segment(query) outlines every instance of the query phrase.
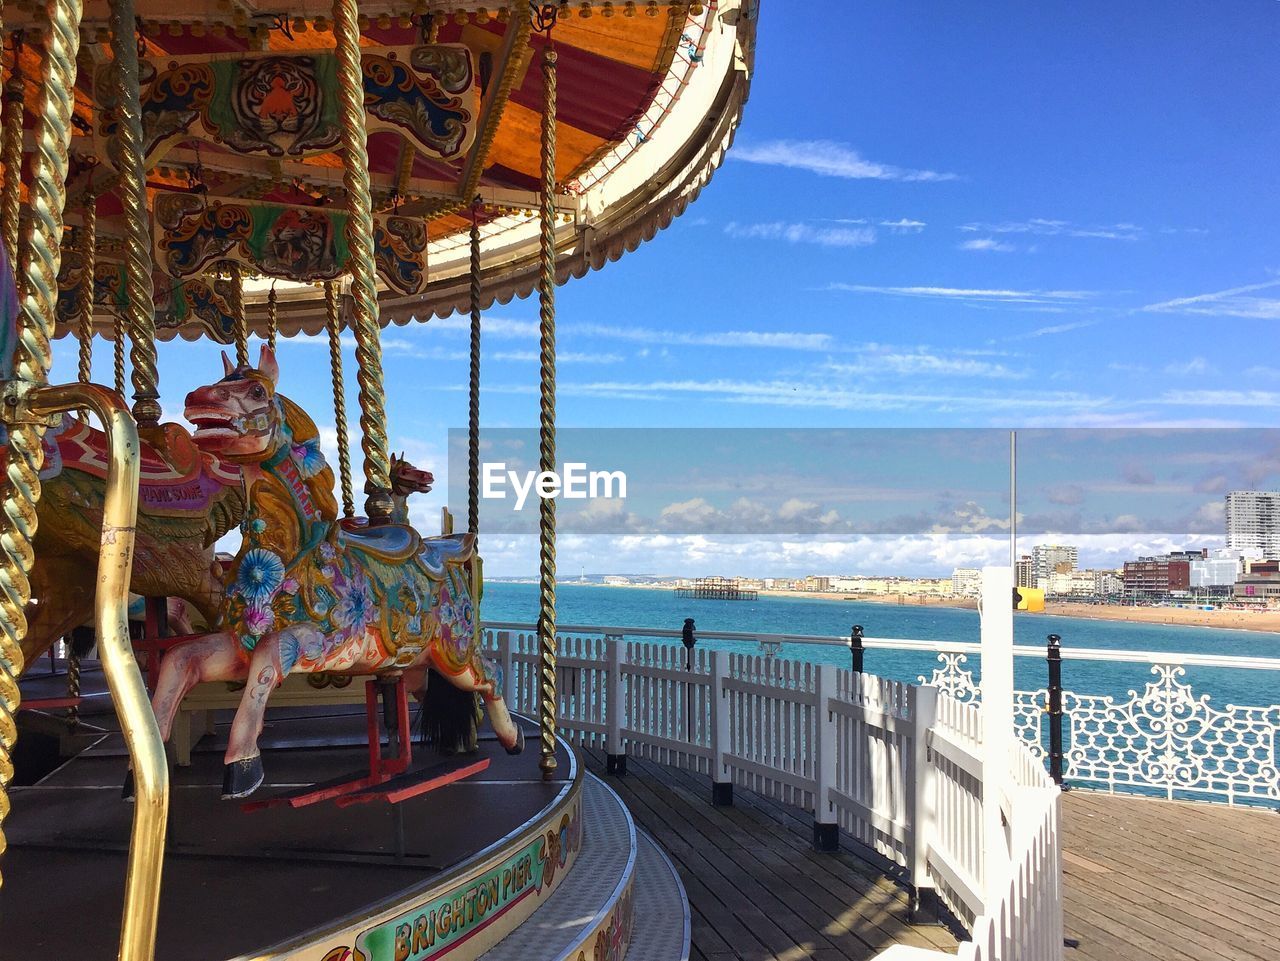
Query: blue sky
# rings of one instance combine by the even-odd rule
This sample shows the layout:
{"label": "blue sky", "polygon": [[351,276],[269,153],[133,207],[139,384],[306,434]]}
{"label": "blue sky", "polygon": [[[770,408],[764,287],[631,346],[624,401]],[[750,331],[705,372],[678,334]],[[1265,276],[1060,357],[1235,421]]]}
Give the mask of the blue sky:
{"label": "blue sky", "polygon": [[[1273,329],[1280,314],[1280,193],[1277,189],[1280,5],[1270,1],[1079,3],[1064,7],[994,2],[972,5],[874,0],[822,17],[773,0],[762,5],[753,93],[731,157],[693,208],[650,244],[559,292],[560,423],[567,427],[748,427],[1271,426],[1280,410],[1280,366]],[[385,334],[393,442],[444,478],[447,428],[465,425],[466,321],[454,318]],[[523,300],[486,316],[484,421],[493,427],[536,425],[536,303]],[[280,352],[286,390],[331,425],[324,349],[291,342]],[[162,346],[167,409],[177,413],[183,392],[220,369],[210,345]],[[696,559],[677,544],[644,555],[660,569],[729,565],[747,551]],[[493,573],[521,573],[531,556],[526,547],[495,546]],[[845,564],[857,551],[771,556],[761,564]],[[617,545],[582,546],[568,558],[573,570],[617,559]],[[74,347],[65,341],[57,349],[60,374],[71,376]],[[109,379],[109,347],[98,345],[96,376]],[[421,518],[445,501],[434,493],[419,506]],[[935,568],[961,557],[942,553],[929,562]]]}

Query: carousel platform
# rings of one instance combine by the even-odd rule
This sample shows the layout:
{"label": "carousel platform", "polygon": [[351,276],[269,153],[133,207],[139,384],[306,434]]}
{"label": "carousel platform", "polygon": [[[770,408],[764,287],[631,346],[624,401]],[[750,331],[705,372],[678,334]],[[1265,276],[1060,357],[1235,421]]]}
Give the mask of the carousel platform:
{"label": "carousel platform", "polygon": [[[625,805],[609,787],[586,771],[574,750],[560,743],[558,778],[544,783],[533,752],[510,758],[492,738],[482,738],[477,758],[490,761],[480,773],[397,804],[281,806],[249,811],[218,796],[228,716],[218,712],[211,733],[194,745],[190,765],[173,767],[169,828],[156,961],[267,961],[428,961],[597,959],[601,961],[685,961],[689,954],[689,919],[683,887],[666,857],[635,824]],[[82,732],[64,743],[79,753],[13,792],[0,902],[6,957],[91,961],[115,959],[132,807],[119,797],[126,766],[122,737],[114,727],[108,697],[82,704]],[[272,710],[261,742],[268,779],[255,801],[360,770],[366,754],[363,712],[348,706]],[[61,681],[40,671],[22,684],[27,697],[54,696]],[[23,732],[58,730],[57,717],[24,714]],[[417,747],[414,764],[427,767],[441,763],[431,750]],[[89,669],[83,687],[93,695],[102,681]],[[536,743],[536,727],[524,720],[528,744]]]}

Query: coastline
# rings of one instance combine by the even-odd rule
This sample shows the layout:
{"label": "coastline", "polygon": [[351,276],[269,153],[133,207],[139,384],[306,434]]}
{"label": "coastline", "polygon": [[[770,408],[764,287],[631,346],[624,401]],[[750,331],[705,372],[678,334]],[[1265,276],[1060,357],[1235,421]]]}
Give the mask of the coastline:
{"label": "coastline", "polygon": [[[1136,607],[1124,605],[1099,605],[1062,601],[1048,601],[1043,615],[1136,623],[1252,631],[1263,633],[1280,633],[1280,610],[1258,611],[1224,610],[1208,611],[1196,608],[1160,607]],[[846,594],[842,592],[804,592],[761,589],[758,596],[807,600],[869,603],[873,604],[977,610],[976,599],[898,594]],[[671,586],[651,584],[611,584],[607,585],[591,585],[623,589],[656,590],[672,591]]]}

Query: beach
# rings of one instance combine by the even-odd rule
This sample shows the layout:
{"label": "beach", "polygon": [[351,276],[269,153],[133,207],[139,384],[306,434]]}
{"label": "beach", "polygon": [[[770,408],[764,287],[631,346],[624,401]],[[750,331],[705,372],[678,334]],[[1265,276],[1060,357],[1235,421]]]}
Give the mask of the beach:
{"label": "beach", "polygon": [[[1138,607],[1123,605],[1103,605],[1049,600],[1044,614],[1088,619],[1179,626],[1192,626],[1274,633],[1280,633],[1280,610],[1243,611],[1239,610],[1206,610],[1189,607]],[[976,599],[950,596],[900,594],[850,594],[842,592],[809,592],[762,589],[758,591],[759,596],[822,601],[850,601],[907,607],[934,607],[976,610]],[[609,585],[609,587],[671,591],[671,585],[643,584]]]}

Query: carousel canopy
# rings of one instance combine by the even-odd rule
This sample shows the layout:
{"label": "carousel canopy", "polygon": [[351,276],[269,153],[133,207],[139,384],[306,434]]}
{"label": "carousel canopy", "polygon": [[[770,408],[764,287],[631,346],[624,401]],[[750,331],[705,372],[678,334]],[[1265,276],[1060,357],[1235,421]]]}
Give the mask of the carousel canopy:
{"label": "carousel canopy", "polygon": [[[548,42],[558,54],[556,181],[558,280],[582,276],[652,237],[696,198],[731,142],[747,93],[755,26],[752,0],[713,3],[579,2],[561,4],[550,35],[536,31],[528,4],[405,3],[360,3],[360,29],[381,322],[402,324],[452,312],[467,304],[471,222],[480,229],[482,307],[528,294],[536,285],[543,80],[537,60]],[[249,325],[262,331],[266,290],[276,282],[280,333],[318,333],[325,326],[325,302],[314,284],[346,276],[345,210],[331,7],[309,0],[278,9],[248,0],[137,0],[143,132],[159,337],[231,339],[233,299],[227,267],[237,263],[246,279]],[[87,289],[76,231],[95,196],[94,324],[106,331],[124,302],[126,230],[114,159],[117,116],[106,1],[90,0],[84,8],[59,308],[59,336],[73,330]],[[5,75],[22,77],[28,153],[41,80],[39,22],[34,3],[6,9]]]}

